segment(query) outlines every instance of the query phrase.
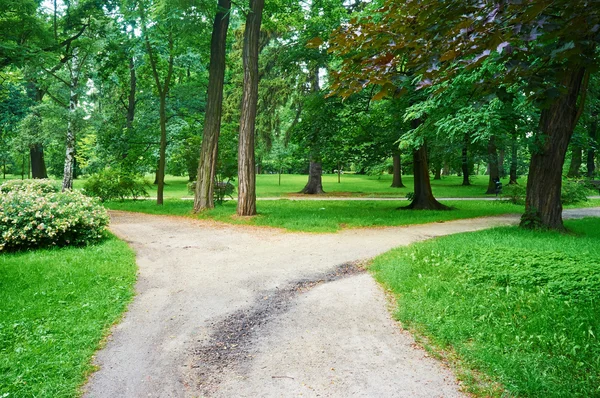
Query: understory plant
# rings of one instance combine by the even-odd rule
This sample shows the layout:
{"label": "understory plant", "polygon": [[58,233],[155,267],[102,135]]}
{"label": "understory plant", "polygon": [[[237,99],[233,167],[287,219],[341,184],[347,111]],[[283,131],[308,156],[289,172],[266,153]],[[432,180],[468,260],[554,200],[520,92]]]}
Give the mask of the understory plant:
{"label": "understory plant", "polygon": [[127,172],[109,168],[89,177],[84,185],[84,191],[86,195],[98,197],[102,202],[117,199],[122,201],[128,198],[135,199],[148,196],[148,190],[150,187],[150,183],[140,176]]}
{"label": "understory plant", "polygon": [[0,251],[14,250],[43,247],[74,245],[84,245],[97,240],[101,238],[109,221],[108,213],[95,199],[88,197],[77,191],[59,192],[58,187],[47,181],[41,180],[30,180],[26,182],[17,183],[11,182],[0,185]]}

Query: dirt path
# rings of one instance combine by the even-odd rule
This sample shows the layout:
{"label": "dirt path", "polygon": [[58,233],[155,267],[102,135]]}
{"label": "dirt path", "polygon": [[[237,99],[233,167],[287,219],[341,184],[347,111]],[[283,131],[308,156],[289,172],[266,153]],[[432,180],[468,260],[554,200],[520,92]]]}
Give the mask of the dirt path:
{"label": "dirt path", "polygon": [[[277,230],[233,226],[176,218],[119,212],[112,212],[111,229],[136,250],[139,269],[136,297],[122,323],[116,326],[106,346],[94,359],[101,369],[91,377],[85,388],[85,397],[277,397],[305,396],[346,397],[448,397],[461,396],[457,382],[450,371],[416,347],[409,334],[401,330],[388,313],[384,293],[369,275],[356,266],[358,261],[371,258],[392,248],[437,236],[516,223],[517,217],[496,217],[405,227],[348,230],[328,235],[284,233]],[[600,215],[600,209],[577,210],[576,216]]]}

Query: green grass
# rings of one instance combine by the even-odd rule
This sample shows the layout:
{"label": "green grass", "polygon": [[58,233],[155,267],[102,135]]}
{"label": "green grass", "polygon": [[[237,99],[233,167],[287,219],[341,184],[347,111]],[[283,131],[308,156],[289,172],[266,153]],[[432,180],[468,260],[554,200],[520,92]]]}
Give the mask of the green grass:
{"label": "green grass", "polygon": [[270,201],[259,201],[257,205],[258,215],[250,218],[235,217],[236,201],[229,201],[220,206],[196,216],[192,214],[192,201],[166,200],[164,206],[158,206],[152,201],[138,201],[110,202],[105,204],[109,209],[139,212],[151,214],[162,214],[195,217],[230,223],[283,228],[290,231],[323,232],[334,232],[342,228],[389,226],[396,226],[437,222],[468,218],[523,212],[523,207],[497,201],[446,201],[445,204],[455,207],[453,211],[412,211],[398,210],[398,207],[409,205],[408,201],[299,201],[284,200]]}
{"label": "green grass", "polygon": [[136,276],[135,255],[126,244],[111,236],[98,244],[82,248],[67,248],[31,251],[0,255],[0,397],[78,397],[78,389],[92,370],[91,358],[108,329],[122,314],[133,295],[133,286]]}
{"label": "green grass", "polygon": [[[585,397],[600,396],[600,262],[600,218],[565,222],[572,234],[527,231],[512,227],[449,236],[394,250],[375,259],[371,268],[376,277],[398,297],[397,317],[404,325],[435,346],[458,356],[468,381],[469,369],[481,372],[502,387],[479,390],[479,395],[509,395],[536,397]],[[476,393],[480,387],[471,380],[469,386]]]}
{"label": "green grass", "polygon": [[[373,176],[345,174],[341,178],[341,183],[337,183],[337,175],[328,174],[323,176],[323,186],[327,196],[381,197],[397,197],[404,198],[408,192],[413,192],[413,176],[403,176],[403,181],[407,188],[391,188],[392,175]],[[305,185],[308,177],[304,175],[282,175],[281,185],[278,184],[278,175],[258,174],[257,179],[257,197],[261,198],[268,197],[283,197],[296,195]],[[437,197],[486,197],[485,193],[489,176],[473,176],[471,180],[473,185],[462,187],[462,177],[448,176],[439,181],[431,180],[432,190]],[[166,176],[164,198],[179,198],[194,196],[188,193],[187,186],[188,181],[187,177]],[[74,181],[74,188],[82,188],[85,180],[79,179]],[[152,186],[150,193],[151,198],[156,196],[156,187]],[[525,184],[525,178],[520,182]],[[150,176],[146,177],[151,180]]]}

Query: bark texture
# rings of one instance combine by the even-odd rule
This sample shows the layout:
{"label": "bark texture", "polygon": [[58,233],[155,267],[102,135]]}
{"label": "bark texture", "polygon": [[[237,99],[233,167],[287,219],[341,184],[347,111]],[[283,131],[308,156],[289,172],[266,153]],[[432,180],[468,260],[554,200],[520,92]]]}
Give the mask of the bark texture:
{"label": "bark texture", "polygon": [[229,23],[229,11],[231,7],[231,0],[218,0],[218,7],[213,26],[211,42],[211,49],[209,71],[209,80],[207,92],[207,101],[202,143],[198,168],[194,204],[194,211],[198,212],[214,207],[214,185],[218,152],[218,144],[221,123],[226,56],[226,41]]}
{"label": "bark texture", "polygon": [[586,167],[587,165],[587,173],[586,173],[588,177],[593,177],[595,172],[595,150],[597,143],[596,143],[598,123],[598,114],[595,112],[593,112],[592,115],[591,125],[589,130],[590,146],[587,152]]}
{"label": "bark texture", "polygon": [[564,94],[556,99],[550,106],[542,110],[540,119],[539,130],[536,137],[537,141],[537,146],[532,154],[527,184],[527,190],[525,214],[522,218],[521,226],[526,228],[539,227],[564,231],[561,198],[562,170],[568,145],[573,133],[578,116],[577,101],[581,92],[585,69],[581,67],[576,67],[564,70],[561,85],[567,90]]}
{"label": "bark texture", "polygon": [[491,136],[488,145],[488,157],[489,177],[489,181],[487,190],[485,194],[496,194],[496,186],[495,181],[500,179],[499,173],[498,154],[495,138],[495,136]]}
{"label": "bark texture", "polygon": [[583,161],[582,154],[582,148],[579,146],[574,146],[572,149],[572,154],[571,161],[567,175],[567,177],[572,178],[576,178],[581,176],[580,169]]}
{"label": "bark texture", "polygon": [[44,179],[48,178],[47,172],[44,159],[43,144],[35,144],[30,146],[30,158],[31,166],[32,178],[37,179]]}
{"label": "bark texture", "polygon": [[413,151],[414,184],[414,196],[411,204],[403,209],[424,210],[450,210],[450,208],[438,202],[433,196],[430,183],[429,170],[427,162],[427,149],[425,144],[418,149]]}
{"label": "bark texture", "polygon": [[462,186],[470,186],[471,184],[469,178],[469,171],[468,154],[469,134],[465,135],[465,136],[462,148],[461,161],[461,167],[463,179]]}
{"label": "bark texture", "polygon": [[396,188],[401,188],[405,187],[405,186],[402,181],[401,168],[401,158],[400,153],[394,153],[393,156],[393,179],[391,187]]}
{"label": "bark texture", "polygon": [[72,54],[70,74],[70,96],[68,118],[67,125],[66,146],[64,166],[63,172],[62,191],[71,190],[73,186],[73,178],[75,154],[75,121],[78,104],[78,82],[79,78],[78,61],[78,49],[75,48]]}
{"label": "bark texture", "polygon": [[250,10],[247,16],[244,35],[243,62],[244,70],[243,93],[241,111],[238,156],[238,194],[237,215],[242,216],[251,216],[256,214],[255,158],[254,145],[256,115],[257,111],[259,77],[258,64],[260,33],[264,4],[264,0],[250,0]]}
{"label": "bark texture", "polygon": [[322,164],[317,161],[311,160],[309,168],[309,179],[306,186],[299,192],[305,194],[324,194],[322,183]]}

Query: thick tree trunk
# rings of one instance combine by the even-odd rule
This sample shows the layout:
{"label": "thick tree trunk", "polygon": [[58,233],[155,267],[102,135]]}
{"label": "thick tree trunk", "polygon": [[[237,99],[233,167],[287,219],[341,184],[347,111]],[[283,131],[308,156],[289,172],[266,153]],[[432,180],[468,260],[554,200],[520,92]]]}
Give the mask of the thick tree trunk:
{"label": "thick tree trunk", "polygon": [[587,157],[586,161],[587,169],[587,176],[591,178],[594,176],[595,170],[595,150],[597,143],[596,143],[598,123],[598,114],[594,112],[592,114],[592,119],[589,131],[590,146],[587,152]]}
{"label": "thick tree trunk", "polygon": [[256,214],[255,157],[254,139],[258,97],[258,86],[259,80],[258,65],[260,30],[264,5],[264,0],[250,0],[250,10],[247,15],[244,35],[243,62],[244,70],[243,93],[241,112],[238,154],[238,194],[237,215],[242,216],[251,216]]}
{"label": "thick tree trunk", "polygon": [[405,186],[402,181],[401,168],[401,158],[400,153],[394,153],[393,156],[393,179],[391,187],[396,188],[401,188],[405,187]]}
{"label": "thick tree trunk", "polygon": [[48,178],[44,157],[43,146],[40,142],[39,144],[34,144],[30,146],[30,158],[32,174],[32,178],[37,179],[44,179]]}
{"label": "thick tree trunk", "polygon": [[462,148],[461,161],[461,166],[463,179],[462,186],[470,186],[471,184],[469,178],[469,170],[468,155],[469,135],[465,134],[464,140]]}
{"label": "thick tree trunk", "polygon": [[322,167],[321,163],[315,160],[311,160],[309,170],[309,178],[307,183],[300,193],[307,194],[324,194],[322,183]]}
{"label": "thick tree trunk", "polygon": [[163,205],[164,201],[164,182],[166,163],[166,148],[167,144],[166,129],[167,118],[166,111],[166,91],[163,91],[160,96],[159,114],[160,128],[160,136],[159,159],[158,168],[156,176],[157,182],[157,205]]}
{"label": "thick tree trunk", "polygon": [[572,154],[571,161],[568,173],[567,172],[567,177],[572,178],[577,178],[581,176],[580,170],[582,162],[582,148],[578,146],[574,146],[572,149]]}
{"label": "thick tree trunk", "polygon": [[78,52],[76,47],[73,51],[71,62],[71,79],[69,108],[67,125],[66,146],[63,174],[62,191],[71,190],[73,186],[73,179],[75,152],[75,121],[78,103],[78,95],[77,91],[78,87]]}
{"label": "thick tree trunk", "polygon": [[218,0],[218,8],[213,25],[209,71],[209,80],[207,94],[207,101],[202,143],[198,168],[194,204],[194,212],[199,212],[214,207],[214,183],[218,152],[218,144],[222,114],[223,92],[226,56],[226,41],[229,22],[229,11],[231,7],[231,0]]}
{"label": "thick tree trunk", "polygon": [[498,160],[498,156],[497,149],[495,141],[495,136],[491,136],[488,145],[488,157],[489,177],[489,181],[487,190],[485,194],[496,194],[496,181],[499,181],[500,176],[499,173]]}
{"label": "thick tree trunk", "polygon": [[429,172],[427,161],[427,149],[424,143],[419,149],[413,151],[414,186],[414,196],[410,205],[401,209],[427,210],[450,210],[450,208],[438,202],[433,196],[430,183]]}
{"label": "thick tree trunk", "polygon": [[518,184],[517,180],[518,178],[517,172],[518,160],[518,146],[517,137],[516,133],[512,135],[511,150],[511,158],[509,178],[509,185],[514,184]]}
{"label": "thick tree trunk", "polygon": [[562,170],[568,145],[574,130],[578,115],[577,101],[582,88],[582,83],[585,72],[584,68],[565,69],[561,85],[566,89],[566,93],[555,100],[549,107],[542,110],[540,120],[539,130],[537,134],[537,147],[532,153],[527,184],[526,207],[521,223],[521,227],[532,228],[540,227],[564,231],[561,198]]}

